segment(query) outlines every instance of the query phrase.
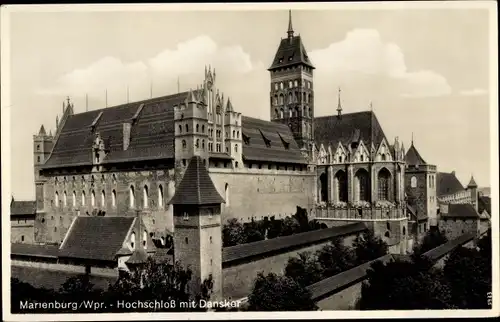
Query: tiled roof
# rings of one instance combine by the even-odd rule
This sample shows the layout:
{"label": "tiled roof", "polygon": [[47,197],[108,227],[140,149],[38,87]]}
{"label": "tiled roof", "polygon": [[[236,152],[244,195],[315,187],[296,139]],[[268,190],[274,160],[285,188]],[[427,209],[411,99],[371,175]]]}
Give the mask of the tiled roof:
{"label": "tiled roof", "polygon": [[146,262],[148,257],[148,255],[142,246],[138,244],[134,251],[127,261],[126,260],[126,264],[133,264],[131,265],[137,264],[141,264]]}
{"label": "tiled roof", "polygon": [[314,121],[314,135],[317,147],[320,147],[322,143],[326,147],[331,144],[332,149],[336,149],[339,142],[346,146],[352,142],[353,138],[361,139],[369,150],[373,141],[376,148],[382,141],[386,137],[375,115],[372,111],[364,111],[355,113],[343,114],[340,118],[336,115],[320,117],[316,117]]}
{"label": "tiled roof", "polygon": [[405,159],[406,164],[415,166],[416,165],[425,165],[426,163],[421,156],[417,150],[412,141],[412,143],[406,154]]}
{"label": "tiled roof", "polygon": [[482,197],[478,197],[478,212],[481,213],[485,210],[491,215],[491,198],[487,196],[480,196]]}
{"label": "tiled roof", "polygon": [[461,246],[474,239],[476,235],[470,234],[465,234],[457,238],[447,242],[423,254],[423,256],[425,256],[434,261],[439,259],[450,252],[457,247]]}
{"label": "tiled roof", "polygon": [[[307,162],[303,156],[297,144],[289,127],[283,124],[242,116],[242,128],[243,136],[249,139],[247,145],[244,141],[243,148],[243,156],[245,160],[258,161],[266,162],[265,161],[289,163],[306,164]],[[286,148],[284,141],[289,144]]]}
{"label": "tiled roof", "polygon": [[36,257],[40,257],[57,258],[59,251],[59,247],[56,245],[38,245],[34,244],[16,243],[12,243],[11,246],[11,256],[14,255]]}
{"label": "tiled roof", "polygon": [[367,277],[367,272],[375,262],[380,261],[384,264],[394,260],[390,253],[384,256],[358,266],[333,276],[320,281],[307,287],[307,289],[311,292],[312,298],[315,301],[322,299],[347,287],[363,280]]}
{"label": "tiled roof", "polygon": [[280,251],[284,251],[291,248],[319,242],[341,236],[359,232],[366,230],[368,228],[362,223],[355,223],[352,224],[328,228],[307,232],[271,239],[249,243],[223,248],[223,252],[222,256],[224,264],[235,261],[262,255],[273,252]]}
{"label": "tiled roof", "polygon": [[103,217],[99,216],[95,217],[87,217],[81,216],[76,218],[66,236],[59,253],[59,257],[65,257],[85,259],[113,261],[117,253],[121,248],[134,221],[135,217]]}
{"label": "tiled roof", "polygon": [[280,43],[273,61],[271,65],[268,70],[271,70],[298,64],[303,64],[310,67],[310,68],[314,68],[308,56],[300,36],[293,36],[291,39],[287,38],[281,39]]}
{"label": "tiled roof", "polygon": [[471,204],[449,204],[448,207],[448,213],[442,213],[440,214],[442,218],[470,218],[475,219],[479,217],[479,215],[475,209]]}
{"label": "tiled roof", "polygon": [[181,181],[174,195],[169,203],[175,205],[192,205],[215,204],[219,204],[225,202],[216,189],[209,175],[207,168],[202,163],[202,159],[198,156],[192,157]]}
{"label": "tiled roof", "polygon": [[450,173],[438,172],[437,175],[437,186],[436,184],[437,192],[437,196],[440,197],[447,195],[454,194],[465,190],[461,183],[456,177],[454,173]]}
{"label": "tiled roof", "polygon": [[[150,99],[142,101],[71,115],[67,119],[51,154],[44,167],[48,168],[65,166],[88,165],[92,164],[92,146],[95,136],[98,131],[105,144],[105,148],[110,152],[102,162],[106,163],[168,158],[174,158],[174,111],[173,106],[184,101],[188,93],[184,92],[178,94]],[[144,104],[136,121],[131,128],[129,149],[123,151],[123,123],[130,122],[142,104]],[[102,113],[92,133],[91,126],[101,112]]]}
{"label": "tiled roof", "polygon": [[10,209],[11,215],[35,215],[36,213],[36,201],[15,201],[15,200],[11,202]]}

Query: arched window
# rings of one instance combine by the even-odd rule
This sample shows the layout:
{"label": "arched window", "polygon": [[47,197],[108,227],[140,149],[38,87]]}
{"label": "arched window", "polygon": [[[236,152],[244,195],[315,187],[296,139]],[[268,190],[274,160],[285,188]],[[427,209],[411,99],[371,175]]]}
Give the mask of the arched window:
{"label": "arched window", "polygon": [[84,206],[86,202],[85,198],[86,199],[85,191],[82,191],[82,199],[81,203],[83,207]]}
{"label": "arched window", "polygon": [[227,182],[225,185],[225,205],[228,206],[229,206],[229,185]]}
{"label": "arched window", "polygon": [[101,206],[104,208],[106,205],[105,192],[103,189],[101,192]]}
{"label": "arched window", "polygon": [[205,127],[206,126],[202,125],[202,133],[205,133]]}
{"label": "arched window", "polygon": [[313,117],[311,110],[311,108],[309,108],[308,111],[308,117]]}
{"label": "arched window", "polygon": [[278,97],[276,94],[274,97],[274,105],[278,105]]}
{"label": "arched window", "polygon": [[338,171],[335,175],[336,190],[338,201],[343,202],[347,202],[347,176],[345,172],[343,171]]}
{"label": "arched window", "polygon": [[309,116],[307,114],[307,109],[305,106],[303,109],[303,116],[307,116],[305,117]]}
{"label": "arched window", "polygon": [[164,197],[163,194],[164,196],[163,190],[163,186],[160,184],[158,188],[158,206],[159,208],[163,208]]}
{"label": "arched window", "polygon": [[414,176],[412,176],[410,182],[411,180],[411,186],[412,188],[416,188],[417,186],[417,178]]}
{"label": "arched window", "polygon": [[280,118],[284,118],[284,111],[282,107],[280,110]]}
{"label": "arched window", "polygon": [[237,139],[239,139],[239,131],[237,131],[236,134]]}
{"label": "arched window", "polygon": [[278,109],[275,109],[274,112],[274,117],[277,118],[279,117],[279,114]]}
{"label": "arched window", "polygon": [[238,144],[235,144],[235,149],[234,147],[236,154],[238,151]]}
{"label": "arched window", "polygon": [[205,142],[206,141],[202,140],[202,149],[205,150]]}
{"label": "arched window", "polygon": [[146,184],[143,188],[143,208],[148,208],[148,188]]}
{"label": "arched window", "polygon": [[66,191],[64,191],[63,196],[63,204],[65,208],[67,205],[67,195]]}
{"label": "arched window", "polygon": [[91,192],[91,206],[95,206],[95,192],[93,189]]}
{"label": "arched window", "polygon": [[281,94],[279,96],[279,104],[282,105],[284,104],[284,96],[285,95]]}
{"label": "arched window", "polygon": [[185,126],[185,131],[188,132],[189,132],[189,126],[187,123]]}
{"label": "arched window", "polygon": [[384,161],[386,160],[386,155],[384,154],[381,155],[381,160]]}
{"label": "arched window", "polygon": [[135,187],[131,186],[129,188],[129,196],[130,208],[134,208],[135,204],[135,193],[134,188]]}
{"label": "arched window", "polygon": [[199,124],[196,124],[196,131],[198,134],[199,130]]}
{"label": "arched window", "polygon": [[379,172],[378,177],[378,199],[381,200],[389,200],[389,190],[390,172],[385,168],[384,168]]}
{"label": "arched window", "polygon": [[370,201],[370,184],[369,175],[367,171],[363,169],[361,169],[356,172],[355,179],[355,184],[357,200],[364,201]]}
{"label": "arched window", "polygon": [[403,236],[407,235],[406,234],[406,228],[407,227],[403,226]]}
{"label": "arched window", "polygon": [[130,238],[130,244],[132,249],[136,248],[135,247],[135,242],[136,236],[135,232],[132,232]]}
{"label": "arched window", "polygon": [[196,139],[195,147],[198,148],[199,148],[199,139]]}
{"label": "arched window", "polygon": [[112,206],[115,207],[116,207],[116,190],[113,189],[112,192]]}
{"label": "arched window", "polygon": [[288,98],[288,102],[290,105],[293,101],[292,93],[289,93]]}
{"label": "arched window", "polygon": [[289,88],[292,88],[293,86],[293,81],[289,81]]}
{"label": "arched window", "polygon": [[142,242],[144,248],[146,249],[147,247],[147,231],[143,231]]}
{"label": "arched window", "polygon": [[295,107],[294,111],[294,115],[292,116],[297,117],[299,113],[298,108],[299,107]]}
{"label": "arched window", "polygon": [[293,113],[292,108],[289,108],[289,117],[292,117]]}
{"label": "arched window", "polygon": [[186,149],[187,145],[185,140],[182,140],[182,148],[185,149]]}
{"label": "arched window", "polygon": [[327,202],[328,200],[328,180],[327,175],[328,174],[324,173],[320,175],[320,201],[323,202]]}
{"label": "arched window", "polygon": [[57,208],[59,205],[59,194],[56,190],[55,195],[55,202]]}
{"label": "arched window", "polygon": [[284,86],[283,82],[280,82],[280,89],[283,89],[284,87]]}
{"label": "arched window", "polygon": [[73,191],[72,198],[73,207],[76,207],[76,191]]}
{"label": "arched window", "polygon": [[180,125],[178,126],[179,130],[179,133],[182,133],[182,126]]}
{"label": "arched window", "polygon": [[294,86],[297,87],[298,87],[298,80],[295,80],[294,82]]}

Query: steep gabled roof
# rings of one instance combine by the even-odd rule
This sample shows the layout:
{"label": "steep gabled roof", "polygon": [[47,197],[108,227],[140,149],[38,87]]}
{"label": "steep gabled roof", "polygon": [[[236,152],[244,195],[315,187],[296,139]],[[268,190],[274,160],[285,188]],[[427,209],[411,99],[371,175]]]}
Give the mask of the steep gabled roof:
{"label": "steep gabled roof", "polygon": [[298,64],[303,64],[311,68],[315,68],[312,64],[308,56],[304,46],[299,35],[290,38],[286,38],[282,39],[278,48],[275,56],[271,65],[268,70],[273,70],[279,68],[290,66]]}
{"label": "steep gabled roof", "polygon": [[[51,154],[43,168],[53,168],[67,166],[92,165],[92,145],[97,131],[105,142],[109,153],[102,163],[120,162],[174,158],[174,111],[173,106],[182,103],[187,98],[188,92],[170,95],[122,105],[71,115],[67,119]],[[129,148],[123,151],[123,123],[132,121],[134,116],[138,118],[131,128]],[[99,121],[95,125],[93,134],[91,126],[100,114]],[[135,115],[140,109],[140,115]]]}
{"label": "steep gabled roof", "polygon": [[436,184],[437,192],[437,196],[440,197],[448,195],[457,193],[465,190],[464,188],[453,172],[452,173],[438,172],[437,175],[437,186]]}
{"label": "steep gabled roof", "polygon": [[192,157],[181,181],[175,193],[170,202],[170,204],[177,205],[195,205],[218,204],[225,202],[216,189],[210,177],[205,165],[202,164],[202,159],[198,156]]}
{"label": "steep gabled roof", "polygon": [[11,216],[20,215],[35,215],[36,213],[36,201],[17,201],[13,200],[11,203],[10,208]]}
{"label": "steep gabled roof", "polygon": [[42,124],[39,131],[39,135],[46,135],[46,131],[43,124]]}
{"label": "steep gabled roof", "polygon": [[462,219],[468,218],[475,219],[479,218],[479,215],[475,209],[471,204],[449,204],[448,207],[448,212],[446,213],[441,213],[441,217],[448,218],[464,218]]}
{"label": "steep gabled roof", "polygon": [[284,124],[266,121],[250,117],[242,116],[243,155],[244,160],[268,162],[276,162],[302,164],[308,163],[303,156],[297,144],[289,127]]}
{"label": "steep gabled roof", "polygon": [[478,186],[474,179],[474,177],[472,176],[468,185],[466,186],[469,188],[477,188]]}
{"label": "steep gabled roof", "polygon": [[135,217],[89,217],[81,216],[76,218],[69,231],[59,251],[59,256],[63,257],[84,259],[114,261],[117,253],[121,248],[134,222]]}
{"label": "steep gabled roof", "polygon": [[326,146],[330,145],[337,148],[339,142],[346,146],[352,142],[352,139],[362,140],[367,148],[370,149],[372,142],[377,148],[384,138],[387,140],[382,128],[375,115],[372,111],[364,111],[362,112],[343,114],[339,117],[336,115],[320,117],[316,117],[314,121],[314,135],[317,147],[322,145]]}
{"label": "steep gabled roof", "polygon": [[418,165],[425,165],[426,163],[417,150],[412,141],[412,143],[405,156],[405,161],[407,165],[417,166]]}

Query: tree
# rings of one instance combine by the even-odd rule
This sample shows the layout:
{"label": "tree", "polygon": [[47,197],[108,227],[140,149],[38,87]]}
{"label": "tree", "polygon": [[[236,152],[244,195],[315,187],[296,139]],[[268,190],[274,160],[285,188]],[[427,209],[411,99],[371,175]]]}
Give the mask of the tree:
{"label": "tree", "polygon": [[308,230],[310,229],[309,224],[307,210],[298,206],[297,205],[295,214],[293,217],[297,222],[299,225],[301,233],[302,232],[310,231]]}
{"label": "tree", "polygon": [[285,276],[292,278],[296,282],[303,287],[306,287],[315,283],[322,279],[322,271],[320,267],[316,257],[312,256],[311,252],[303,252],[298,254],[298,257],[290,257],[287,264],[285,268]]}
{"label": "tree", "polygon": [[368,230],[357,236],[355,240],[353,245],[355,250],[356,260],[357,265],[376,259],[387,254],[388,248],[387,244],[378,237],[375,236],[371,230]]}
{"label": "tree", "polygon": [[[21,310],[21,305],[20,307],[22,301],[34,302],[42,300],[49,302],[55,299],[57,294],[54,290],[47,289],[43,288],[37,288],[28,283],[22,282],[16,278],[11,278],[11,312],[15,314],[16,313],[26,313],[26,310]],[[39,308],[39,309],[30,310],[29,313],[51,313],[46,310],[48,309]]]}
{"label": "tree", "polygon": [[250,223],[246,223],[245,222],[243,231],[244,237],[243,236],[244,243],[249,243],[264,240],[265,238],[264,236],[265,230],[264,226],[252,220]]}
{"label": "tree", "polygon": [[390,262],[384,265],[381,261],[374,262],[367,273],[368,277],[362,286],[362,293],[359,305],[361,310],[404,310],[427,309],[449,309],[453,308],[450,304],[450,290],[440,270],[421,270],[419,266],[409,261],[400,261]]}
{"label": "tree", "polygon": [[492,256],[492,240],[491,229],[489,229],[485,235],[478,241],[477,247],[478,247],[482,257],[491,260]]}
{"label": "tree", "polygon": [[227,247],[234,246],[240,244],[244,242],[244,229],[242,224],[238,222],[238,219],[234,218],[228,220],[228,222],[223,226],[222,235],[223,243],[223,247]]}
{"label": "tree", "polygon": [[295,234],[301,232],[300,226],[296,219],[295,219],[291,217],[286,217],[282,222],[282,229],[280,237],[282,236],[286,236]]}
{"label": "tree", "polygon": [[290,277],[269,273],[266,277],[261,271],[257,276],[251,293],[248,298],[249,302],[248,311],[307,311],[316,310],[317,307],[311,297],[311,293]]}
{"label": "tree", "polygon": [[452,292],[451,303],[460,309],[486,309],[490,308],[488,301],[488,293],[492,291],[492,266],[491,257],[481,252],[481,250],[459,247],[451,252],[450,256],[446,261],[444,269],[444,273],[451,286]]}
{"label": "tree", "polygon": [[282,232],[282,221],[280,220],[275,220],[275,218],[273,215],[270,220],[268,228],[267,237],[269,239],[275,238],[281,236]]}
{"label": "tree", "polygon": [[316,257],[320,266],[322,270],[322,277],[325,278],[330,277],[349,269],[355,266],[355,256],[352,250],[345,246],[342,238],[336,238],[326,245],[321,249],[316,252]]}
{"label": "tree", "polygon": [[424,237],[420,243],[414,246],[413,253],[417,256],[419,256],[430,250],[435,248],[447,242],[448,241],[445,233],[436,229],[437,230],[429,230]]}

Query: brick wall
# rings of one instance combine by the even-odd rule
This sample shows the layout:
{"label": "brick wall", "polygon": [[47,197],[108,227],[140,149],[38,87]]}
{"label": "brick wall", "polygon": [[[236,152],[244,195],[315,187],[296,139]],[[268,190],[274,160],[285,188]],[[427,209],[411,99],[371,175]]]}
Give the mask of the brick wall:
{"label": "brick wall", "polygon": [[357,303],[361,297],[362,282],[358,282],[326,298],[321,300],[316,303],[320,311],[321,310],[355,310]]}
{"label": "brick wall", "polygon": [[461,236],[461,235],[469,233],[474,234],[479,234],[479,220],[473,219],[448,218],[441,218],[439,222],[439,229],[444,231],[446,236],[448,240],[452,240]]}
{"label": "brick wall", "polygon": [[[240,169],[236,170],[214,169],[210,169],[210,176],[220,194],[224,199],[228,198],[229,202],[222,206],[222,220],[223,224],[230,218],[237,218],[242,222],[249,222],[253,217],[256,221],[262,219],[266,216],[274,216],[278,219],[295,214],[297,205],[306,209],[310,215],[311,211],[313,199],[312,194],[314,174],[306,172],[302,172],[256,169]],[[229,191],[226,194],[226,183]]]}
{"label": "brick wall", "polygon": [[34,243],[34,226],[35,220],[30,218],[11,218],[11,243],[26,243],[30,244]]}

